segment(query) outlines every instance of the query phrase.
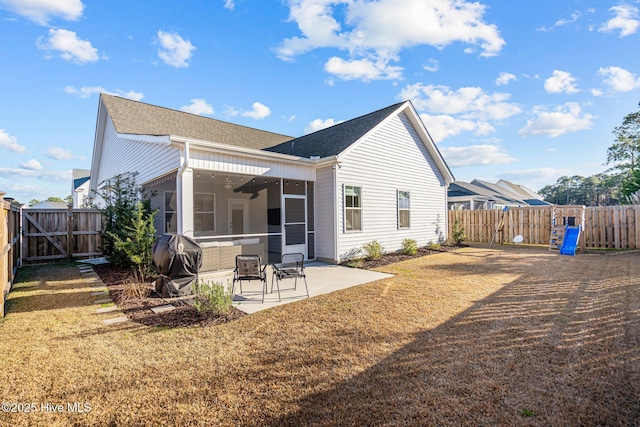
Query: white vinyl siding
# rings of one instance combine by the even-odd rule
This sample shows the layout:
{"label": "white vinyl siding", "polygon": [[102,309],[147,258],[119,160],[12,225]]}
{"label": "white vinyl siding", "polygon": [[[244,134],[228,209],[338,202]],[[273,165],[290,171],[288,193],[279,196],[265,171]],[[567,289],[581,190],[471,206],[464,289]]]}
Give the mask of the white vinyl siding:
{"label": "white vinyl siding", "polygon": [[333,223],[338,216],[337,214],[336,199],[337,197],[334,179],[334,167],[326,167],[316,171],[317,180],[315,186],[315,200],[316,210],[315,215],[316,257],[322,259],[333,260],[337,260],[335,250],[335,237],[337,224]]}
{"label": "white vinyl siding", "polygon": [[118,137],[110,118],[107,117],[104,134],[104,141],[102,146],[101,161],[96,184],[99,184],[108,179],[120,174],[137,173],[136,183],[141,184],[178,168],[180,164],[180,152],[178,148],[162,144],[137,141]]}
{"label": "white vinyl siding", "polygon": [[[338,185],[357,185],[363,187],[362,210],[362,233],[344,233],[344,219],[342,215],[344,208],[344,201],[340,199],[339,237],[338,252],[341,257],[351,250],[373,240],[378,240],[384,247],[386,251],[394,251],[400,249],[404,238],[415,238],[421,247],[431,242],[440,242],[446,239],[447,228],[447,209],[445,180],[407,116],[403,113],[390,117],[371,133],[356,143],[343,155],[338,175]],[[410,193],[410,228],[398,228],[398,189]]]}

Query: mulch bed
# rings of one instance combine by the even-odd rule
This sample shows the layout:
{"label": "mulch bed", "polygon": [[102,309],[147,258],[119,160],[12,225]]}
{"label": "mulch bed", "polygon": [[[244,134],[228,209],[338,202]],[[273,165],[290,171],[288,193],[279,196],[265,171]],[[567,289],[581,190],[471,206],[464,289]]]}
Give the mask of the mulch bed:
{"label": "mulch bed", "polygon": [[[439,249],[430,249],[427,247],[420,247],[416,255],[405,255],[399,252],[393,252],[387,253],[380,258],[375,260],[363,260],[362,265],[358,267],[368,270],[411,259],[443,252],[449,252],[457,248],[469,246],[462,244],[458,246],[451,246],[441,245]],[[351,266],[349,261],[343,263],[340,265]]]}
{"label": "mulch bed", "polygon": [[[145,298],[131,296],[130,286],[136,281],[133,273],[110,264],[102,264],[94,266],[94,270],[108,287],[113,301],[124,313],[131,320],[147,326],[167,328],[184,327],[202,327],[227,323],[247,315],[233,306],[227,314],[219,316],[198,312],[193,305],[193,297],[165,298],[154,290],[153,280],[149,279],[147,286],[149,290],[149,296]],[[386,254],[376,260],[364,260],[359,268],[368,269],[373,269],[394,263],[424,256],[450,251],[457,248],[456,246],[443,246],[438,249],[420,248],[415,256],[406,255],[396,252]],[[177,309],[158,313],[152,313],[151,308],[173,304]]]}
{"label": "mulch bed", "polygon": [[[198,312],[193,305],[193,299],[189,297],[175,298],[164,298],[155,291],[152,279],[147,285],[150,295],[146,298],[139,298],[131,296],[129,289],[132,283],[135,283],[135,277],[131,271],[125,270],[111,264],[94,265],[94,270],[108,287],[113,301],[124,313],[129,319],[147,326],[167,328],[184,327],[203,327],[231,322],[247,315],[233,306],[226,315],[215,315]],[[153,313],[150,309],[169,304],[176,306],[175,310],[158,313]]]}

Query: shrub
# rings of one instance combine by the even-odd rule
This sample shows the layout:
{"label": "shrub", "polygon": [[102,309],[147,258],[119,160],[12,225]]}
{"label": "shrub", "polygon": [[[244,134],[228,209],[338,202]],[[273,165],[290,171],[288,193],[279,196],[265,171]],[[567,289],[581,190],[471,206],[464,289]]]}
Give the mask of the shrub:
{"label": "shrub", "polygon": [[149,294],[151,289],[147,284],[140,280],[136,277],[135,279],[128,279],[124,288],[122,296],[124,300],[134,300],[147,298]]}
{"label": "shrub", "polygon": [[380,258],[384,255],[384,247],[376,240],[372,241],[364,244],[362,248],[365,254],[366,260],[376,260]]}
{"label": "shrub", "polygon": [[441,246],[439,243],[431,242],[430,242],[428,246],[429,251],[430,250],[437,251],[441,250]]}
{"label": "shrub", "polygon": [[220,315],[228,313],[232,304],[232,296],[231,287],[227,284],[226,286],[221,283],[215,282],[206,282],[196,281],[193,287],[195,297],[194,300],[194,306],[198,312],[208,314]]}
{"label": "shrub", "polygon": [[460,245],[462,241],[466,239],[466,234],[464,228],[460,226],[458,219],[456,218],[453,225],[451,234],[454,241],[457,245]]}
{"label": "shrub", "polygon": [[343,257],[346,260],[345,265],[354,268],[363,268],[362,249],[360,248],[354,248],[345,254]]}
{"label": "shrub", "polygon": [[417,242],[415,239],[405,238],[402,242],[402,254],[408,255],[412,256],[417,254],[418,252],[418,247]]}

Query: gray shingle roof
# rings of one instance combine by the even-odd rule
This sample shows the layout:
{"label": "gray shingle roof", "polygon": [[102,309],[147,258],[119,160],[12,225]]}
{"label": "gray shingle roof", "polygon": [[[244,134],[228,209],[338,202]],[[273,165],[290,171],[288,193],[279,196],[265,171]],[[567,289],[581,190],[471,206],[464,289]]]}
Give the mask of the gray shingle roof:
{"label": "gray shingle roof", "polygon": [[322,158],[339,154],[363,136],[370,130],[399,108],[404,103],[398,103],[382,109],[332,126],[280,144],[264,150],[302,157],[318,156]]}
{"label": "gray shingle roof", "polygon": [[118,133],[141,135],[167,135],[178,136],[248,148],[261,149],[273,146],[292,139],[293,137],[260,130],[180,111],[148,104],[111,95],[101,94],[101,99]]}

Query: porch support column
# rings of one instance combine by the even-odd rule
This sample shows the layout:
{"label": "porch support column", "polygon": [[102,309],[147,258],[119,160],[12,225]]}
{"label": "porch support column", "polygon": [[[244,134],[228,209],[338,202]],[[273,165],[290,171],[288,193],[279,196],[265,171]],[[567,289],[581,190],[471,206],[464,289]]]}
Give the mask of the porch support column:
{"label": "porch support column", "polygon": [[177,215],[177,232],[190,237],[194,237],[194,217],[193,212],[194,206],[193,183],[193,169],[189,168],[185,168],[183,172],[177,176],[177,200],[178,204]]}

